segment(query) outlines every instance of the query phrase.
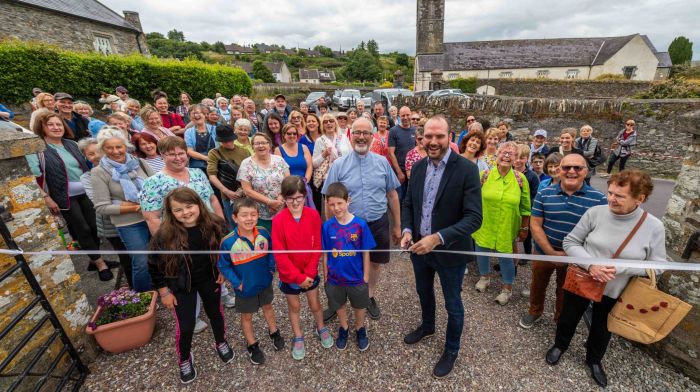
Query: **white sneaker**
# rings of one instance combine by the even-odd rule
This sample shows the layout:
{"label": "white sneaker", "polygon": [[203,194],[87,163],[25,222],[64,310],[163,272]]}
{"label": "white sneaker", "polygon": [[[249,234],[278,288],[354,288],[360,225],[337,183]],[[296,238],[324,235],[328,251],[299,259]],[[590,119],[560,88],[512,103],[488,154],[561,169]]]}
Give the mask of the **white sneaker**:
{"label": "white sneaker", "polygon": [[512,295],[512,290],[510,290],[502,289],[501,293],[495,298],[495,301],[499,303],[500,305],[505,306],[509,301]]}
{"label": "white sneaker", "polygon": [[234,308],[235,306],[235,298],[232,294],[222,295],[221,300],[222,304],[227,308]]}
{"label": "white sneaker", "polygon": [[478,282],[476,283],[475,287],[478,292],[485,292],[487,288],[490,284],[490,279],[489,277],[481,276]]}
{"label": "white sneaker", "polygon": [[208,324],[202,320],[198,318],[197,319],[195,324],[194,333],[196,334],[200,333],[208,327]]}

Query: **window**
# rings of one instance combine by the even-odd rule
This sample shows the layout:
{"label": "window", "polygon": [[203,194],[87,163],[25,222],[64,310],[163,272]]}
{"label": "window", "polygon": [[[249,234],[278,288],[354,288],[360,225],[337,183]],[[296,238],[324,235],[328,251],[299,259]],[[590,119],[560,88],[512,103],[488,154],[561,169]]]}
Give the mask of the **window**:
{"label": "window", "polygon": [[537,78],[547,78],[549,74],[549,70],[538,70],[537,73]]}
{"label": "window", "polygon": [[499,75],[500,78],[512,78],[513,74],[513,72],[511,71],[503,71],[505,72],[500,72]]}
{"label": "window", "polygon": [[456,73],[451,73],[449,74],[448,75],[448,80],[454,80],[458,78],[458,74]]}
{"label": "window", "polygon": [[94,44],[95,50],[103,54],[108,55],[114,53],[112,47],[111,38],[106,36],[96,35],[94,37]]}
{"label": "window", "polygon": [[623,74],[626,80],[627,79],[633,79],[635,76],[637,67],[635,66],[626,66],[624,67],[623,68]]}
{"label": "window", "polygon": [[569,79],[576,79],[578,78],[579,70],[577,69],[570,69],[566,71],[566,78]]}

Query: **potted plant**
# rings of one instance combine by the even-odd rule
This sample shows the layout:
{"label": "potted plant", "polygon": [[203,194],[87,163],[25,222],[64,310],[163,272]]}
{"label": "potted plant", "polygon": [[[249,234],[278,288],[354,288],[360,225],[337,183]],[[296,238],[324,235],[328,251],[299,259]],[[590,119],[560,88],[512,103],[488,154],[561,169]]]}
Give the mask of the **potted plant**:
{"label": "potted plant", "polygon": [[138,293],[127,288],[120,288],[98,298],[98,307],[86,328],[86,333],[94,336],[100,346],[106,351],[113,353],[119,353],[143,346],[150,341],[155,327],[155,313],[157,292],[153,291]]}

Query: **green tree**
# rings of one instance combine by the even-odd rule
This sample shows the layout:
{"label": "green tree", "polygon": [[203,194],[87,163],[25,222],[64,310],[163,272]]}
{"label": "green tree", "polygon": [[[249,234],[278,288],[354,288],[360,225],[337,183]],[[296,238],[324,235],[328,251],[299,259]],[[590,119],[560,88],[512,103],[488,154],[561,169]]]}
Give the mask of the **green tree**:
{"label": "green tree", "polygon": [[687,38],[683,36],[679,36],[674,39],[669,46],[668,50],[671,60],[674,65],[685,64],[691,61],[693,52],[692,51],[692,42]]}
{"label": "green tree", "polygon": [[371,54],[366,50],[358,50],[353,51],[349,58],[343,73],[348,80],[353,81],[379,81],[382,75],[382,68],[378,59]]}
{"label": "green tree", "polygon": [[154,39],[166,39],[166,38],[162,33],[156,32],[151,32],[146,34],[146,38],[147,40]]}
{"label": "green tree", "polygon": [[199,43],[200,46],[203,51],[208,51],[212,50],[212,45],[205,41],[203,41]]}
{"label": "green tree", "polygon": [[372,55],[375,57],[379,57],[379,50],[377,42],[373,39],[370,39],[367,43],[367,51]]}
{"label": "green tree", "polygon": [[365,42],[363,41],[361,41],[360,45],[358,47],[359,50],[365,50]]}
{"label": "green tree", "polygon": [[226,51],[224,43],[220,41],[216,41],[212,46],[212,50],[216,52],[221,54],[225,54],[226,52]]}
{"label": "green tree", "polygon": [[185,40],[184,33],[175,29],[168,31],[167,36],[168,39],[175,41],[184,42]]}
{"label": "green tree", "polygon": [[252,66],[253,76],[255,79],[259,79],[267,83],[272,83],[276,82],[276,80],[269,69],[267,68],[261,60],[254,61]]}
{"label": "green tree", "polygon": [[314,50],[318,51],[322,56],[327,57],[333,57],[333,53],[331,48],[322,45],[318,45],[314,47]]}
{"label": "green tree", "polygon": [[409,59],[407,54],[403,53],[399,53],[396,57],[396,59],[395,61],[397,65],[405,66],[409,66]]}

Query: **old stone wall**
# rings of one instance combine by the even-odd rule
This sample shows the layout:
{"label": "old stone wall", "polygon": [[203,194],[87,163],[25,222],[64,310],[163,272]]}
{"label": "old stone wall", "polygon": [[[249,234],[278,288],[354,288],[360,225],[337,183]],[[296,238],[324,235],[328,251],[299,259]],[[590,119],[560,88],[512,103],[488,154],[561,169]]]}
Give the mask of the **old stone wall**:
{"label": "old stone wall", "polygon": [[[142,33],[138,43],[139,32],[133,31],[91,21],[34,7],[27,6],[4,0],[0,0],[1,9],[0,16],[0,38],[15,38],[25,41],[36,41],[49,43],[69,50],[80,51],[95,51],[94,42],[96,35],[109,38],[114,52],[119,54],[142,53],[148,54],[147,47]],[[138,49],[140,43],[142,51]]]}
{"label": "old stone wall", "polygon": [[493,127],[498,121],[505,120],[511,121],[513,125],[512,132],[517,140],[524,141],[538,129],[548,130],[548,141],[551,146],[557,144],[560,131],[566,127],[574,127],[578,129],[586,123],[594,128],[594,137],[598,138],[605,146],[609,146],[628,118],[633,118],[637,124],[638,140],[633,155],[628,162],[628,166],[643,168],[650,171],[654,176],[674,178],[678,175],[685,152],[691,140],[690,134],[684,131],[690,124],[679,119],[685,114],[700,110],[700,100],[625,100],[603,99],[588,100],[578,99],[549,99],[474,95],[467,98],[430,99],[423,97],[400,97],[397,105],[406,104],[415,110],[421,110],[428,115],[439,114],[446,116],[453,131],[458,132],[463,129],[466,117],[470,114],[476,116],[480,120],[489,120]]}
{"label": "old stone wall", "polygon": [[[26,154],[44,150],[44,144],[34,135],[0,129],[0,172],[4,174],[0,180],[0,204],[6,207],[12,218],[7,224],[10,232],[19,247],[25,251],[58,250],[62,248],[55,223],[39,191],[35,178],[30,171],[25,158]],[[83,332],[92,311],[84,293],[76,287],[80,279],[69,256],[26,256],[27,261],[65,329],[76,347],[89,353],[87,357],[94,355],[94,345]],[[4,329],[13,318],[30,303],[34,296],[24,276],[18,270],[0,284],[0,330]],[[38,304],[0,343],[0,358],[4,358],[45,313]],[[5,373],[23,369],[26,361],[37,347],[45,342],[48,335],[53,332],[50,323],[46,323],[13,362]],[[0,274],[16,263],[13,257],[0,255]],[[54,358],[58,352],[54,344],[45,358]],[[8,248],[1,237],[0,248]],[[0,380],[0,387],[12,379]]]}
{"label": "old stone wall", "polygon": [[512,79],[479,79],[476,88],[487,85],[493,87],[496,95],[504,96],[546,98],[576,98],[580,99],[603,98],[627,98],[650,88],[653,82],[620,80],[601,81],[587,80],[534,80]]}

